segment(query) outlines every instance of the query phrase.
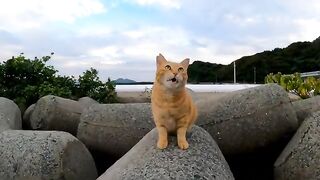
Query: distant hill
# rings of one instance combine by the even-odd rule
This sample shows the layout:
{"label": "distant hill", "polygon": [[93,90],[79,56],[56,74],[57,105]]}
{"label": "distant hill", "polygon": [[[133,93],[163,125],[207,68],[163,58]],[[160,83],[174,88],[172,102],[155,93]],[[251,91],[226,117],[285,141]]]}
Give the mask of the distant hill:
{"label": "distant hill", "polygon": [[[266,51],[250,56],[246,56],[236,60],[237,78],[237,82],[242,83],[254,83],[254,68],[256,71],[256,83],[264,83],[264,78],[267,74],[280,72],[284,74],[290,74],[296,72],[307,72],[320,70],[320,37],[311,42],[296,42],[291,44],[285,48],[276,48],[271,51]],[[229,82],[233,82],[233,62],[228,65],[215,64],[207,62],[195,61],[190,66],[188,70],[189,76],[189,82],[197,83],[202,82],[211,82],[216,83]]]}
{"label": "distant hill", "polygon": [[136,81],[129,79],[127,79],[119,78],[115,80],[115,83],[118,84],[132,84],[136,83]]}

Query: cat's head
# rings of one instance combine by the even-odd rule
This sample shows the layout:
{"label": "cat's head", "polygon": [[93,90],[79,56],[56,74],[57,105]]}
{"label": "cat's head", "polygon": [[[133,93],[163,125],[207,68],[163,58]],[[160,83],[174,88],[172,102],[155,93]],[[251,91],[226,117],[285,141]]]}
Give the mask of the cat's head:
{"label": "cat's head", "polygon": [[162,54],[159,54],[156,58],[157,68],[156,77],[156,81],[161,84],[168,89],[179,89],[184,87],[187,82],[188,77],[187,72],[187,71],[189,64],[189,59],[184,59],[182,62],[178,63],[167,61]]}

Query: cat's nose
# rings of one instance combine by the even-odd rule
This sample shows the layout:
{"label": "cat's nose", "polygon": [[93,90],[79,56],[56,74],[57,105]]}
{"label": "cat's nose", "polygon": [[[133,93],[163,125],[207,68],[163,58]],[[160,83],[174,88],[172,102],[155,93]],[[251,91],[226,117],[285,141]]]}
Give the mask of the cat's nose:
{"label": "cat's nose", "polygon": [[177,74],[176,72],[172,74],[174,74],[175,77]]}

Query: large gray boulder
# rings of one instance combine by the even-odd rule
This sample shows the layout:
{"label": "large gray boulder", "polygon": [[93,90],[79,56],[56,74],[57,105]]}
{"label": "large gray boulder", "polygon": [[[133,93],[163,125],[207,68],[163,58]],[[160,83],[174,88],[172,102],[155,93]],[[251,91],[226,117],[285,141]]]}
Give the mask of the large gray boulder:
{"label": "large gray boulder", "polygon": [[19,108],[13,101],[3,97],[0,97],[0,132],[10,129],[18,129],[16,130],[22,129],[21,111],[20,110]]}
{"label": "large gray boulder", "polygon": [[[117,102],[120,103],[150,103],[151,101],[151,93],[152,89],[146,88],[145,91],[140,91],[122,92],[117,92]],[[187,90],[194,100],[197,100],[197,93],[188,88],[186,88]]]}
{"label": "large gray boulder", "polygon": [[304,121],[303,122],[296,133],[278,158],[274,165],[274,178],[277,180],[298,180],[307,179],[313,180],[320,179],[320,163],[319,159],[320,155],[320,111],[318,111]]}
{"label": "large gray boulder", "polygon": [[218,101],[225,96],[228,96],[229,92],[195,92],[193,97],[193,101],[196,103],[207,100],[208,99],[210,99],[211,102]]}
{"label": "large gray boulder", "polygon": [[309,116],[313,113],[317,111],[320,111],[320,96],[317,96],[310,98],[293,102],[293,108],[295,109],[299,123],[300,124]]}
{"label": "large gray boulder", "polygon": [[59,97],[50,95],[42,97],[38,100],[31,115],[30,120],[30,125],[32,129],[37,130],[56,130],[68,132],[74,135],[76,135],[77,130],[81,114],[83,110],[83,106],[77,101],[72,100]]}
{"label": "large gray boulder", "polygon": [[[195,123],[207,130],[217,142],[223,153],[230,154],[234,154],[253,151],[258,148],[264,147],[272,143],[289,134],[290,136],[297,129],[298,124],[295,112],[286,92],[278,85],[273,84],[237,91],[230,93],[221,94],[221,96],[210,96],[197,102],[199,114],[198,121]],[[155,126],[153,121],[150,104],[148,103],[133,103],[131,104],[101,104],[93,105],[89,108],[83,111],[79,125],[77,137],[86,144],[89,148],[117,156],[121,156],[137,143],[141,138]]]}
{"label": "large gray boulder", "polygon": [[220,148],[225,155],[230,155],[240,153],[253,151],[271,144],[275,142],[283,137],[293,133],[298,127],[298,123],[296,115],[291,103],[285,90],[276,84],[270,84],[228,93],[217,100],[216,98],[212,99],[208,98],[197,103],[199,115],[197,124],[207,130],[218,143]]}
{"label": "large gray boulder", "polygon": [[146,89],[145,91],[129,92],[117,92],[117,102],[122,103],[150,103],[151,101],[151,89],[149,90]]}
{"label": "large gray boulder", "polygon": [[94,104],[84,111],[81,116],[77,136],[85,145],[91,149],[100,151],[115,156],[120,157],[128,151],[146,134],[155,127],[152,116],[150,103],[134,103],[132,104]]}
{"label": "large gray boulder", "polygon": [[74,180],[78,179],[93,180],[97,178],[97,171],[92,156],[83,144],[69,133],[52,131],[31,131],[10,130],[0,133],[0,180],[7,180],[11,179],[28,180]]}
{"label": "large gray boulder", "polygon": [[33,104],[29,106],[25,111],[23,115],[22,121],[23,125],[23,128],[26,129],[31,129],[30,120],[31,114],[33,113],[35,106],[35,104]]}
{"label": "large gray boulder", "polygon": [[95,100],[89,97],[81,97],[83,98],[79,98],[78,101],[82,106],[84,109],[87,108],[89,108],[92,104],[96,104],[100,103]]}
{"label": "large gray boulder", "polygon": [[156,129],[154,129],[150,132],[127,153],[105,172],[98,180],[116,180],[137,179],[141,180],[148,179],[157,179],[161,180],[172,179],[208,179],[225,180],[234,179],[229,167],[217,145],[210,135],[200,127],[194,126],[189,134],[187,138],[190,145],[189,149],[185,150],[180,150],[177,145],[176,137],[169,136],[169,144],[167,148],[163,150],[161,150],[156,147],[156,143],[158,138],[158,134]]}
{"label": "large gray boulder", "polygon": [[289,92],[288,95],[289,98],[291,102],[293,102],[298,101],[302,99],[301,97],[295,94]]}

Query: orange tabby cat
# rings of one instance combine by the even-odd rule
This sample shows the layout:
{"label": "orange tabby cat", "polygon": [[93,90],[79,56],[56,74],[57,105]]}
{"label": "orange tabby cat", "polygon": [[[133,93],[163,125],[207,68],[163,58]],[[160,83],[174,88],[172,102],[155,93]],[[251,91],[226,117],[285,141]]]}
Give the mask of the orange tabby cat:
{"label": "orange tabby cat", "polygon": [[156,78],[153,86],[151,98],[153,115],[156,126],[158,130],[159,138],[157,144],[157,148],[163,149],[167,147],[168,143],[168,133],[176,133],[177,137],[178,145],[180,149],[187,149],[189,145],[186,139],[186,133],[187,131],[195,121],[197,117],[197,110],[194,104],[190,95],[187,91],[185,87],[188,77],[187,73],[187,69],[189,65],[189,59],[185,59],[180,63],[176,63],[167,61],[160,53],[156,59],[157,65]]}

